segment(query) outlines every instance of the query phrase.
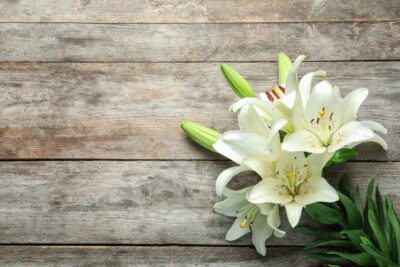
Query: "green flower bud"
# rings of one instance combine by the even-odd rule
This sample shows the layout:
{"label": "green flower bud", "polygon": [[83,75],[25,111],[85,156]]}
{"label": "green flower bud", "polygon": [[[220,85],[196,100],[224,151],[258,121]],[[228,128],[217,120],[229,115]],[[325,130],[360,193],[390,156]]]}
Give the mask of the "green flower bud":
{"label": "green flower bud", "polygon": [[213,152],[217,152],[213,149],[213,145],[217,140],[221,134],[211,129],[196,123],[191,122],[187,121],[184,121],[181,123],[181,127],[186,134],[194,141],[198,144],[207,149]]}
{"label": "green flower bud", "polygon": [[247,81],[236,71],[230,66],[227,64],[221,64],[220,68],[226,80],[236,95],[242,98],[249,97],[255,97],[255,94],[253,90]]}
{"label": "green flower bud", "polygon": [[290,70],[292,66],[292,62],[288,56],[284,53],[279,53],[278,56],[278,72],[279,84],[283,84],[286,83],[287,77]]}

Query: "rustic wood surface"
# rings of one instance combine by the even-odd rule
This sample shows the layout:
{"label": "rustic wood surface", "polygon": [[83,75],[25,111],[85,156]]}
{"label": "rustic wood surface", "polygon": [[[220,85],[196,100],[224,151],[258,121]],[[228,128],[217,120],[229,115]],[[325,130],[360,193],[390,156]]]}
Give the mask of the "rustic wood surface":
{"label": "rustic wood surface", "polygon": [[44,246],[0,246],[0,264],[5,267],[12,266],[46,267],[55,266],[61,267],[78,266],[91,266],[95,267],[104,266],[111,266],[115,267],[124,266],[186,266],[231,267],[249,266],[256,267],[275,266],[279,267],[296,266],[317,266],[315,262],[306,259],[302,252],[302,248],[270,248],[268,251],[268,257],[263,257],[257,254],[254,249],[246,247],[194,247],[160,246],[149,247],[137,246]]}
{"label": "rustic wood surface", "polygon": [[[234,243],[228,243],[223,239],[233,220],[212,212],[212,205],[221,199],[215,196],[215,178],[223,169],[233,165],[227,162],[203,161],[38,161],[21,162],[0,162],[0,171],[2,178],[0,185],[0,197],[3,201],[1,206],[0,227],[2,234],[0,244],[27,243],[52,244],[144,244],[229,245],[251,245],[251,240],[246,238]],[[363,193],[371,175],[379,175],[379,183],[383,194],[390,195],[400,204],[400,198],[398,173],[400,169],[400,163],[377,163],[373,165],[367,162],[340,165],[329,177],[332,184],[336,184],[339,177],[345,172],[350,176],[353,183],[359,183]],[[311,240],[290,230],[288,236],[282,239],[272,238],[267,242],[271,245],[302,245]],[[258,178],[253,175],[235,179],[232,185],[235,188],[257,182]],[[284,230],[289,230],[284,213],[281,214]]]}
{"label": "rustic wood surface", "polygon": [[[235,114],[227,112],[228,106],[237,99],[228,88],[219,70],[220,62],[231,62],[250,82],[257,92],[264,91],[276,83],[276,54],[284,50],[293,58],[300,53],[309,56],[301,69],[301,74],[317,69],[326,70],[331,81],[343,89],[344,94],[358,87],[370,88],[369,97],[360,111],[360,118],[378,121],[388,129],[389,150],[385,152],[373,144],[359,146],[358,160],[334,168],[329,176],[333,185],[344,172],[364,191],[370,177],[376,176],[383,192],[400,204],[400,126],[398,118],[400,114],[400,0],[370,0],[333,1],[319,0],[272,1],[256,0],[198,0],[192,1],[170,0],[62,0],[6,0],[0,2],[0,175],[0,266],[316,266],[315,262],[307,261],[302,246],[311,239],[292,232],[284,239],[270,238],[267,258],[257,255],[248,237],[236,242],[225,242],[224,237],[233,219],[213,213],[212,205],[221,199],[215,196],[214,183],[218,173],[232,164],[223,158],[197,147],[179,129],[180,120],[185,119],[199,122],[221,131],[237,128]],[[232,183],[233,188],[256,182],[258,178],[243,175]],[[287,221],[283,219],[284,228],[289,229]],[[305,215],[303,223],[310,223]]]}
{"label": "rustic wood surface", "polygon": [[326,60],[334,61],[341,60],[398,60],[400,52],[400,22],[374,22],[302,23],[248,24],[63,24],[44,23],[40,24],[8,23],[0,24],[0,61],[77,61],[148,62],[197,61],[275,61],[277,53],[283,51],[289,51],[295,55],[302,53],[309,55],[309,60],[317,61]]}
{"label": "rustic wood surface", "polygon": [[86,23],[90,22],[125,23],[198,23],[231,22],[289,22],[298,21],[302,22],[337,21],[379,21],[398,20],[400,15],[400,3],[396,0],[375,1],[371,0],[355,0],[351,1],[301,0],[290,1],[286,0],[273,0],[269,1],[261,0],[226,0],[222,1],[212,0],[196,0],[192,1],[174,0],[151,0],[147,1],[137,0],[98,0],[94,1],[88,0],[60,0],[56,1],[42,0],[8,0],[0,2],[0,22],[75,22]]}
{"label": "rustic wood surface", "polygon": [[[0,102],[3,108],[0,118],[0,142],[1,146],[0,157],[6,159],[70,158],[129,159],[223,159],[215,154],[206,152],[190,141],[179,128],[180,120],[187,119],[197,121],[221,131],[236,128],[236,115],[229,112],[228,108],[231,103],[238,99],[228,87],[216,63],[36,63],[0,63]],[[328,79],[343,89],[344,94],[358,87],[369,87],[370,94],[360,111],[360,119],[371,119],[381,123],[390,131],[386,137],[390,147],[387,153],[374,144],[360,146],[360,160],[400,160],[400,128],[398,123],[400,91],[399,75],[400,69],[400,62],[306,62],[300,73],[304,73],[317,69],[325,69],[328,73]],[[245,75],[256,90],[261,91],[268,89],[277,82],[276,63],[236,63],[232,65]]]}

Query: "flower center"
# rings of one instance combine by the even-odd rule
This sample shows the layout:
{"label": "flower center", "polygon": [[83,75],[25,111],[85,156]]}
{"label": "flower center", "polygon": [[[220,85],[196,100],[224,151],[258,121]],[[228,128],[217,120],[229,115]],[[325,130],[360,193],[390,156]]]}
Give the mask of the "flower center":
{"label": "flower center", "polygon": [[285,88],[282,86],[273,86],[272,90],[270,91],[266,91],[265,94],[266,94],[268,99],[270,102],[274,102],[277,98],[278,99],[282,98],[285,94]]}
{"label": "flower center", "polygon": [[254,218],[258,211],[258,207],[255,205],[249,209],[246,214],[243,221],[240,224],[240,228],[244,228],[248,225],[253,222]]}
{"label": "flower center", "polygon": [[332,134],[334,130],[335,126],[334,112],[331,112],[329,116],[327,114],[325,107],[324,107],[318,111],[316,117],[312,119],[311,120],[308,127],[318,135],[325,146],[328,146],[330,143]]}
{"label": "flower center", "polygon": [[308,169],[307,164],[300,168],[296,168],[294,164],[292,166],[288,166],[287,169],[286,173],[281,173],[277,172],[281,177],[285,183],[284,184],[286,185],[282,185],[282,188],[277,188],[276,190],[280,192],[281,196],[285,190],[287,192],[284,194],[289,194],[293,196],[297,195],[298,193],[299,187],[306,181]]}
{"label": "flower center", "polygon": [[321,118],[324,117],[325,113],[325,108],[322,108],[318,113]]}

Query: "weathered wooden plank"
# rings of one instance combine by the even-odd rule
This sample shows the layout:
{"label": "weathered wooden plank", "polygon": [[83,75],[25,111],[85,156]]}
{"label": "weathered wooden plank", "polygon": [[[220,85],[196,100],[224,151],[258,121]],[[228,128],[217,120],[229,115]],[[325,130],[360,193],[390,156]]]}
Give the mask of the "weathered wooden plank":
{"label": "weathered wooden plank", "polygon": [[310,55],[310,60],[318,61],[333,60],[393,60],[400,59],[400,22],[388,22],[372,23],[368,22],[356,23],[340,23],[238,24],[33,24],[13,23],[0,25],[0,61],[104,61],[157,62],[190,61],[274,61],[277,53],[283,50],[294,54],[305,53]]}
{"label": "weathered wooden plank", "polygon": [[84,0],[73,0],[59,1],[39,0],[33,1],[25,0],[17,1],[0,1],[0,22],[74,22],[137,23],[181,23],[232,22],[276,22],[311,21],[374,21],[397,20],[400,15],[400,3],[395,0],[376,1],[370,0],[334,1],[301,0],[291,1],[268,1],[258,0],[254,1],[244,0],[240,1],[230,0],[218,1],[212,0],[198,1],[148,1],[132,0],[128,1],[120,0],[109,1],[105,0],[96,1]]}
{"label": "weathered wooden plank", "polygon": [[[0,157],[4,159],[47,158],[148,159],[218,159],[216,155],[205,151],[194,144],[183,134],[179,126],[181,120],[188,119],[202,123],[221,131],[237,128],[236,115],[228,112],[229,105],[237,99],[228,87],[220,72],[218,63],[159,63],[155,64],[121,63],[116,64],[84,63],[0,63],[0,102],[2,113],[0,117]],[[328,72],[328,79],[342,88],[346,94],[351,90],[360,87],[370,87],[370,95],[360,110],[360,118],[373,120],[381,123],[390,131],[386,137],[390,148],[387,153],[376,145],[360,145],[360,160],[400,160],[400,150],[398,121],[400,92],[399,74],[400,62],[336,62],[314,63],[307,62],[303,64],[300,74],[321,68]],[[276,83],[276,63],[241,63],[233,64],[250,82],[256,91],[262,91]]]}
{"label": "weathered wooden plank", "polygon": [[102,246],[1,246],[0,249],[0,264],[5,267],[20,266],[39,267],[54,266],[77,266],[81,267],[90,266],[147,266],[180,266],[184,267],[195,266],[216,266],[221,267],[250,266],[254,267],[277,266],[317,266],[315,262],[306,259],[302,248],[289,248],[291,247],[269,248],[267,257],[263,257],[257,254],[254,249],[247,247],[179,247],[175,246],[159,247]]}
{"label": "weathered wooden plank", "polygon": [[[232,223],[232,219],[213,213],[212,206],[218,200],[214,191],[215,180],[220,171],[231,165],[226,162],[198,161],[61,161],[18,161],[16,162],[0,162],[0,228],[1,236],[0,243],[5,244],[22,243],[93,244],[164,244],[225,245],[251,245],[251,240],[247,238],[237,242],[229,243],[224,240],[226,232]],[[336,184],[341,173],[348,173],[353,183],[359,183],[363,193],[370,176],[377,176],[383,194],[389,194],[400,204],[398,173],[400,169],[400,163],[353,163],[340,166],[331,176],[331,183]],[[267,245],[303,245],[310,239],[289,230],[287,236],[283,239],[271,238]],[[232,187],[245,186],[258,180],[253,174],[236,179]],[[282,213],[283,229],[289,229],[286,216]]]}

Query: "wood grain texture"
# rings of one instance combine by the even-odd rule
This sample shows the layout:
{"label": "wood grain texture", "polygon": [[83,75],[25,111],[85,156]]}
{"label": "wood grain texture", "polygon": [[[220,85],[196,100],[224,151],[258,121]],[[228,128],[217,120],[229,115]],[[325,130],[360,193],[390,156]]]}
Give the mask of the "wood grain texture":
{"label": "wood grain texture", "polygon": [[[159,63],[155,64],[123,63],[114,64],[108,63],[0,63],[0,104],[2,108],[0,119],[0,158],[5,159],[67,158],[128,159],[223,159],[193,144],[183,133],[179,127],[180,121],[187,119],[198,122],[221,131],[237,129],[236,114],[229,113],[228,106],[238,99],[231,91],[220,72],[218,63]],[[358,87],[368,87],[371,93],[360,110],[360,119],[378,121],[390,131],[385,138],[389,144],[389,151],[385,152],[379,146],[372,144],[359,146],[359,160],[400,160],[400,129],[398,123],[400,91],[399,75],[400,69],[400,62],[333,62],[317,63],[305,62],[301,68],[300,74],[321,68],[328,72],[328,79],[343,89],[343,95]],[[261,92],[276,84],[276,63],[237,63],[232,65],[245,76],[257,91]]]}
{"label": "wood grain texture", "polygon": [[[2,204],[0,208],[0,226],[1,236],[0,243],[5,244],[23,243],[58,244],[145,244],[218,245],[251,245],[251,239],[245,238],[236,242],[225,242],[224,237],[234,219],[214,213],[211,207],[220,199],[216,197],[214,186],[217,175],[231,164],[226,162],[198,161],[130,161],[19,161],[17,162],[0,162],[0,200]],[[363,193],[370,176],[377,176],[383,194],[389,195],[400,205],[398,173],[400,169],[400,163],[353,163],[339,166],[329,177],[332,184],[336,184],[338,179],[345,172],[351,177],[351,182],[360,184]],[[269,246],[279,245],[300,246],[311,240],[290,230],[284,213],[281,214],[283,229],[288,230],[288,234],[284,239],[272,238],[267,241]],[[245,175],[237,178],[232,184],[232,188],[242,187],[257,182],[258,178],[253,175]],[[307,221],[303,213],[303,223]]]}
{"label": "wood grain texture", "polygon": [[0,25],[0,61],[100,61],[127,62],[216,61],[274,61],[278,52],[283,51],[289,51],[293,54],[304,53],[310,55],[309,60],[315,61],[338,60],[393,60],[400,59],[400,22],[386,22],[372,23],[368,22],[354,23],[322,23],[256,24],[45,24],[35,24],[13,23]]}
{"label": "wood grain texture", "polygon": [[290,1],[275,0],[269,1],[257,0],[253,1],[247,0],[227,0],[221,1],[211,0],[199,1],[153,0],[149,1],[133,0],[128,1],[120,0],[109,1],[105,0],[66,0],[62,1],[38,0],[34,1],[26,0],[9,0],[0,2],[0,22],[71,22],[136,23],[196,23],[219,22],[259,22],[326,21],[375,21],[398,20],[400,15],[400,6],[399,1],[393,0],[378,1],[368,0],[336,1],[302,0]]}
{"label": "wood grain texture", "polygon": [[68,266],[91,267],[111,266],[115,267],[130,266],[148,267],[162,266],[166,266],[170,267],[177,266],[187,267],[192,266],[225,267],[248,266],[256,267],[275,266],[279,267],[296,266],[317,266],[315,262],[306,259],[302,248],[269,248],[267,257],[263,257],[257,254],[254,249],[247,247],[178,247],[174,246],[162,247],[140,247],[114,246],[110,247],[104,246],[76,246],[72,247],[54,246],[0,246],[0,264],[4,267],[22,266],[37,267],[57,266],[60,267]]}

